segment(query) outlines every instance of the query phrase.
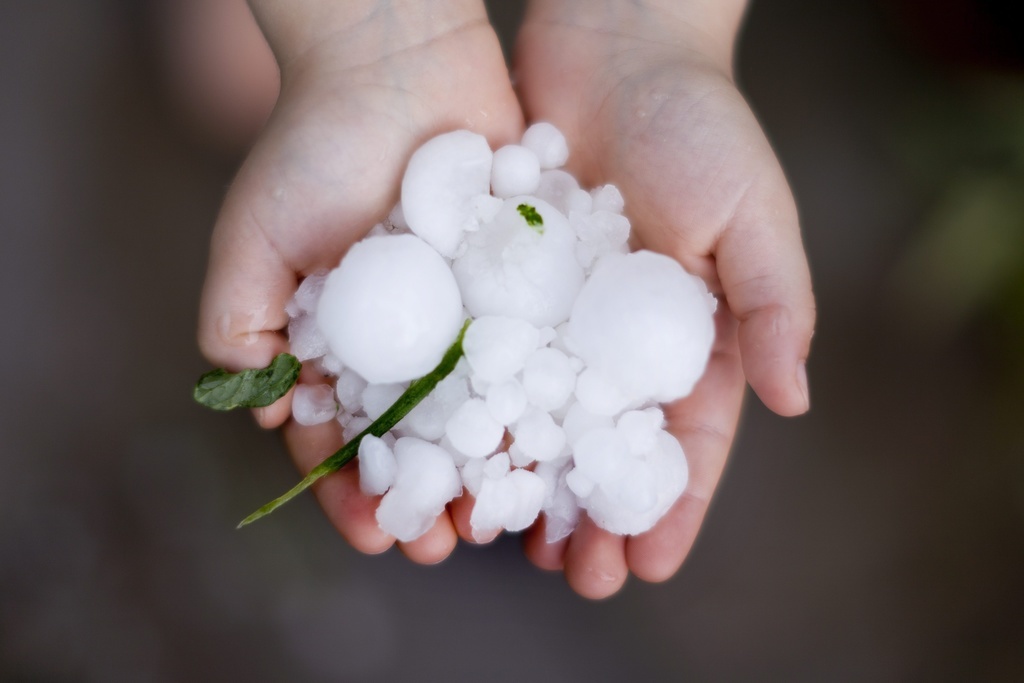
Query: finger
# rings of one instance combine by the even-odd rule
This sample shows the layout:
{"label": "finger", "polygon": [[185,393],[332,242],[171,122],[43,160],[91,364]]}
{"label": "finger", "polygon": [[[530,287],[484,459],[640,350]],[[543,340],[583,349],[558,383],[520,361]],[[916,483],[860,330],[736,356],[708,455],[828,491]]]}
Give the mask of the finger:
{"label": "finger", "polygon": [[780,169],[776,168],[757,180],[745,194],[717,246],[716,255],[720,279],[731,310],[740,321],[739,344],[743,366],[748,381],[767,407],[782,415],[798,415],[809,409],[806,364],[815,323],[815,308],[809,271],[801,240],[796,209]]}
{"label": "finger", "polygon": [[487,530],[482,530],[478,533],[474,532],[471,522],[472,511],[475,504],[475,498],[464,488],[462,495],[452,501],[449,505],[450,515],[458,536],[465,541],[476,544],[486,544],[491,542],[501,533],[501,529]]}
{"label": "finger", "polygon": [[569,542],[569,536],[552,543],[547,542],[546,535],[546,517],[542,514],[536,523],[529,528],[523,535],[523,547],[524,553],[531,563],[543,570],[554,571],[563,570],[565,552]]}
{"label": "finger", "polygon": [[628,576],[628,570],[625,558],[625,538],[599,528],[588,518],[584,516],[570,538],[564,554],[564,573],[571,588],[585,598],[598,600],[609,597],[622,588]]}
{"label": "finger", "polygon": [[[254,409],[253,414],[258,424],[265,429],[272,429],[282,426],[291,416],[292,401],[294,396],[294,387],[280,399],[271,405],[266,407]],[[326,383],[324,376],[310,363],[303,363],[297,384],[312,385]]]}
{"label": "finger", "polygon": [[682,444],[690,472],[686,491],[665,516],[649,531],[628,539],[626,543],[626,559],[631,572],[642,580],[656,582],[667,580],[679,569],[692,546],[702,522],[710,499],[721,476],[735,433],[741,409],[745,383],[737,348],[737,322],[724,308],[716,317],[716,342],[705,374],[689,397],[666,407],[667,426]]}
{"label": "finger", "polygon": [[295,276],[260,230],[249,221],[228,226],[220,221],[213,235],[207,276],[200,305],[199,340],[200,350],[214,364],[234,371],[256,367],[265,367],[276,354],[287,350],[287,343],[280,331],[287,323],[284,306],[296,286]]}
{"label": "finger", "polygon": [[[394,538],[379,528],[376,518],[376,510],[381,497],[364,495],[359,488],[358,469],[353,462],[339,471],[323,478],[312,487],[325,514],[341,535],[358,551],[370,554],[382,553],[394,544]],[[286,444],[293,456],[300,471],[305,474],[340,448],[343,443],[340,424],[332,420],[324,424],[306,427],[290,421],[283,430]]]}
{"label": "finger", "polygon": [[403,554],[410,560],[419,564],[436,564],[447,558],[456,547],[458,537],[451,519],[447,511],[443,511],[438,517],[431,529],[415,540],[408,542],[399,542],[398,545]]}

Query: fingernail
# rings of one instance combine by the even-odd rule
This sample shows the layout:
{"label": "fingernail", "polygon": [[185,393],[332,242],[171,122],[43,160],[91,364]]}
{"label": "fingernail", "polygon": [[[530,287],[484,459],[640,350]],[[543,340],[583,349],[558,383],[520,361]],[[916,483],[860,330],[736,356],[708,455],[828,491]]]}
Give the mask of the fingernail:
{"label": "fingernail", "polygon": [[803,360],[798,364],[797,373],[797,384],[803,398],[804,404],[804,411],[809,410],[810,406],[809,391],[806,364]]}

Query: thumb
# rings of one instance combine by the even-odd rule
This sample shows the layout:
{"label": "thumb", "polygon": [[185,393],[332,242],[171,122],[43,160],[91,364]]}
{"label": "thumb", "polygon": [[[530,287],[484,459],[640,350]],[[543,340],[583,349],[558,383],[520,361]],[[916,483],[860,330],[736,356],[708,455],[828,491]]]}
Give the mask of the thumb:
{"label": "thumb", "polygon": [[767,407],[781,415],[790,416],[804,413],[810,408],[806,366],[816,315],[809,270],[802,244],[795,204],[781,169],[776,164],[757,177],[744,194],[719,240],[715,253],[719,277],[730,308],[740,322],[738,335],[743,369],[750,385]]}
{"label": "thumb", "polygon": [[[296,286],[296,277],[253,217],[253,213],[244,209],[250,191],[241,175],[230,190],[213,232],[207,274],[200,305],[198,340],[201,352],[214,365],[233,371],[265,367],[277,354],[288,351],[288,343],[282,331],[288,323],[284,307]],[[278,426],[286,420],[290,411],[290,393],[287,398],[256,412],[258,421],[265,427]]]}

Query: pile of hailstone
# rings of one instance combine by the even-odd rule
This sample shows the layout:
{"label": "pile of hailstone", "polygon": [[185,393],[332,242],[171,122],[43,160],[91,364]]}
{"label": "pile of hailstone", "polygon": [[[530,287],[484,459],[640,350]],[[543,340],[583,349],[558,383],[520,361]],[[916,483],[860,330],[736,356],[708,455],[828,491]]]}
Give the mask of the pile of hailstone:
{"label": "pile of hailstone", "polygon": [[703,282],[669,258],[649,251],[628,252],[629,225],[620,192],[611,184],[586,192],[562,167],[569,154],[564,136],[548,123],[530,126],[520,143],[492,151],[484,137],[468,131],[449,132],[429,140],[412,156],[402,182],[400,202],[386,220],[350,249],[336,269],[306,277],[288,306],[291,351],[301,361],[313,361],[331,383],[296,387],[292,417],[305,426],[338,419],[349,441],[392,405],[412,381],[432,371],[468,319],[472,319],[463,341],[464,356],[454,370],[386,436],[363,438],[358,451],[360,486],[367,495],[383,495],[376,513],[381,528],[405,542],[429,530],[448,502],[466,490],[476,498],[470,521],[475,535],[483,539],[498,530],[522,531],[544,513],[549,543],[572,532],[583,509],[597,525],[617,534],[637,534],[651,528],[685,490],[689,471],[679,442],[667,432],[660,404],[688,395],[703,372],[713,343],[715,302]]}

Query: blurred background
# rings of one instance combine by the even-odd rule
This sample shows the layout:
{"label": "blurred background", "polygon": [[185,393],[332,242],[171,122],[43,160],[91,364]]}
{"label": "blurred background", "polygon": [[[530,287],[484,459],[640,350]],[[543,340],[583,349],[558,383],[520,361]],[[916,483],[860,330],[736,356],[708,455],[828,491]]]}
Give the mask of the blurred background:
{"label": "blurred background", "polygon": [[[211,222],[241,154],[225,133],[198,127],[167,67],[168,16],[156,3],[124,0],[10,1],[0,8],[0,375],[0,681],[626,681],[729,680],[1024,681],[1024,37],[1008,2],[865,0],[753,2],[741,43],[737,74],[776,147],[798,197],[821,317],[810,364],[812,411],[798,420],[773,417],[752,396],[732,458],[693,554],[676,577],[662,586],[631,581],[619,596],[597,604],[572,595],[560,575],[540,572],[524,561],[514,536],[482,549],[463,545],[440,567],[414,567],[395,552],[364,558],[345,547],[308,497],[243,533],[233,529],[239,518],[296,479],[277,434],[258,431],[248,415],[209,414],[191,403],[191,384],[206,368],[193,339]],[[491,3],[506,33],[522,11],[519,3]]]}

